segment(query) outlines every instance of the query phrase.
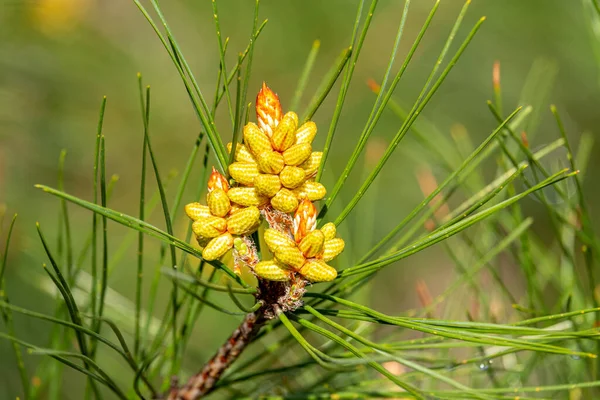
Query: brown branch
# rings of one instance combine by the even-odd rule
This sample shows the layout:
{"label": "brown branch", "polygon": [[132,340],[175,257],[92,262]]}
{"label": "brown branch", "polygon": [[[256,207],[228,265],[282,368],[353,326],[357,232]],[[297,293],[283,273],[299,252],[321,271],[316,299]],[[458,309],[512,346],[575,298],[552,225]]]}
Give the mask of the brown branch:
{"label": "brown branch", "polygon": [[305,291],[306,281],[301,277],[295,277],[289,282],[278,282],[259,279],[259,291],[257,295],[257,301],[262,303],[262,307],[257,311],[246,315],[239,327],[234,331],[226,342],[220,347],[216,353],[204,366],[200,372],[190,378],[184,386],[178,386],[176,378],[172,384],[171,389],[162,399],[167,400],[196,400],[211,392],[222,375],[256,336],[262,326],[282,312],[293,311],[302,305],[302,298]]}
{"label": "brown branch", "polygon": [[212,390],[222,374],[238,357],[241,353],[257,334],[260,329],[267,321],[264,317],[262,310],[256,312],[247,314],[240,326],[236,329],[225,343],[220,347],[215,355],[208,361],[200,372],[190,378],[184,386],[180,387],[174,386],[168,394],[167,400],[196,400],[207,394]]}

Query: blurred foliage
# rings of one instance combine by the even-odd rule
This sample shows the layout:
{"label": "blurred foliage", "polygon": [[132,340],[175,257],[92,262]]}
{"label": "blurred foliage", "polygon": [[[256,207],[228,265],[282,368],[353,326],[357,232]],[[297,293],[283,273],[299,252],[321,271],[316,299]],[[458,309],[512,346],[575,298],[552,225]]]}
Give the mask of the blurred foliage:
{"label": "blurred foliage", "polygon": [[[0,8],[0,203],[6,203],[9,215],[19,213],[7,269],[8,290],[14,303],[50,314],[48,283],[40,267],[44,257],[35,232],[35,220],[47,227],[47,238],[55,244],[59,236],[50,228],[58,225],[58,201],[32,188],[37,182],[55,186],[59,153],[66,148],[65,188],[69,193],[89,199],[98,108],[103,95],[108,97],[105,127],[108,175],[119,175],[109,207],[136,215],[142,131],[135,73],[141,72],[153,91],[152,139],[164,176],[183,170],[187,155],[200,129],[181,82],[155,35],[132,2],[116,0],[4,0]],[[475,0],[465,19],[468,26],[485,14],[489,19],[421,117],[449,138],[463,131],[473,143],[479,143],[497,124],[484,102],[492,97],[492,64],[500,61],[504,110],[531,103],[536,109],[526,128],[532,150],[560,137],[548,105],[557,104],[575,149],[582,132],[590,131],[596,136],[600,98],[599,41],[589,20],[591,11],[586,1],[542,0]],[[261,3],[260,17],[269,19],[255,50],[249,93],[256,93],[263,79],[279,92],[286,110],[314,39],[322,41],[312,77],[323,76],[350,39],[356,1],[341,0],[265,1]],[[446,172],[409,135],[379,177],[373,199],[341,227],[356,245],[344,255],[352,263],[370,246],[366,238],[381,238],[424,197],[417,178],[428,168],[441,180]],[[381,79],[402,9],[400,1],[381,0],[358,64],[323,179],[331,186],[341,171],[368,116],[374,97],[366,81]],[[424,282],[433,296],[443,291],[452,279],[452,266],[439,245],[381,273],[367,302],[383,312],[396,313],[418,305]],[[211,94],[220,62],[210,1],[164,1],[163,7],[203,90]],[[419,92],[461,6],[461,0],[442,1],[439,12],[393,98],[407,108]],[[248,42],[253,6],[250,2],[224,0],[219,3],[223,35],[230,37],[226,65],[233,65]],[[237,324],[211,309],[195,333],[188,360],[205,359]],[[118,292],[109,294],[116,308],[133,299],[135,250],[131,247],[116,266],[109,285]],[[13,399],[19,385],[10,343],[0,341],[0,399]],[[366,167],[373,163],[401,124],[390,111],[385,113],[364,156]],[[600,190],[595,185],[600,165],[598,145],[593,148],[583,184],[593,221],[600,228],[597,206],[600,202]],[[432,0],[414,1],[399,54],[405,54],[433,4]],[[26,341],[42,343],[51,325],[15,315],[18,333]],[[534,229],[553,246],[547,220],[539,202],[532,198],[522,202],[525,214],[535,217]],[[84,243],[92,219],[87,211],[71,207],[73,237],[77,248]],[[341,208],[357,189],[367,173],[356,168],[334,206]],[[313,118],[324,133],[335,105],[335,96],[331,96]],[[112,223],[109,248],[113,253],[128,236],[127,230]],[[85,381],[69,379],[77,372],[66,371],[63,379],[74,384],[63,397],[77,399]],[[220,132],[228,137],[231,126],[224,106],[216,116]],[[493,178],[496,163],[485,163],[483,174]],[[319,79],[308,81],[307,94],[316,91]],[[167,283],[162,283],[161,301],[167,302]],[[505,277],[510,285],[512,269],[506,268]],[[317,136],[317,146],[322,146],[326,134]],[[201,180],[200,171],[193,171],[192,180]],[[566,161],[563,154],[547,163]],[[301,102],[301,110],[309,103],[308,94]],[[158,212],[149,221],[162,221]],[[183,200],[193,200],[191,190]],[[183,227],[175,236],[184,237]],[[455,149],[440,149],[450,154]]]}

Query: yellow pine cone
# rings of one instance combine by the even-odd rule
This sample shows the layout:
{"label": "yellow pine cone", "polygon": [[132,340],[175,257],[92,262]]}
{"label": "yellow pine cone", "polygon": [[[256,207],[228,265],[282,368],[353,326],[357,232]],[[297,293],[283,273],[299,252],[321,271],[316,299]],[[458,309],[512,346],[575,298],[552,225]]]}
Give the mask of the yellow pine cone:
{"label": "yellow pine cone", "polygon": [[284,265],[275,260],[269,260],[267,261],[261,261],[254,267],[254,271],[257,276],[264,279],[274,281],[289,281],[291,277],[291,270],[286,269]]}
{"label": "yellow pine cone", "polygon": [[255,105],[258,124],[262,130],[270,136],[272,135],[280,120],[281,120],[282,110],[280,101],[277,95],[263,82],[262,87],[257,96]]}
{"label": "yellow pine cone", "polygon": [[261,153],[257,156],[257,160],[258,168],[262,173],[271,174],[279,174],[285,166],[284,158],[279,152],[269,150]]}
{"label": "yellow pine cone", "polygon": [[315,137],[317,132],[317,128],[316,124],[312,121],[308,121],[298,128],[295,134],[296,136],[296,144],[307,143],[311,144]]}
{"label": "yellow pine cone", "polygon": [[339,255],[343,250],[345,246],[345,242],[340,238],[333,238],[335,239],[326,240],[324,244],[323,249],[322,259],[325,261],[329,261],[333,259]]}
{"label": "yellow pine cone", "polygon": [[327,193],[326,189],[321,183],[312,181],[306,181],[303,185],[293,190],[294,194],[300,199],[307,199],[311,201],[316,201],[324,198]]}
{"label": "yellow pine cone", "polygon": [[325,237],[325,240],[330,240],[335,238],[336,234],[336,227],[334,223],[330,222],[321,227],[320,229],[323,233]]}
{"label": "yellow pine cone", "polygon": [[271,198],[271,205],[277,210],[286,213],[290,213],[295,211],[299,204],[298,199],[289,189],[282,188],[275,196]]}
{"label": "yellow pine cone", "polygon": [[228,232],[214,238],[207,244],[202,253],[202,257],[207,261],[212,261],[217,259],[221,257],[229,250],[233,247],[234,240],[231,234]]}
{"label": "yellow pine cone", "polygon": [[281,232],[271,228],[266,229],[263,236],[266,244],[271,252],[274,253],[278,251],[278,249],[286,247],[295,247],[295,242],[287,235]]}
{"label": "yellow pine cone", "polygon": [[259,195],[265,196],[270,198],[276,195],[281,188],[281,183],[280,179],[278,175],[266,174],[259,174],[254,180],[253,184],[256,190]]}
{"label": "yellow pine cone", "polygon": [[296,141],[296,131],[298,120],[298,115],[294,112],[288,112],[283,117],[271,137],[271,144],[275,150],[282,152],[291,147]]}
{"label": "yellow pine cone", "polygon": [[209,217],[204,217],[196,221],[192,224],[192,230],[196,236],[203,238],[213,238],[218,236],[225,232],[227,228],[227,221],[223,218],[215,216],[207,216]]}
{"label": "yellow pine cone", "polygon": [[253,206],[260,206],[266,204],[269,199],[263,196],[259,195],[254,187],[236,187],[230,189],[227,194],[232,202],[246,207]]}
{"label": "yellow pine cone", "polygon": [[226,192],[221,189],[217,188],[208,193],[207,198],[207,203],[211,214],[218,217],[225,217],[229,212],[231,208],[231,203],[228,197]]}
{"label": "yellow pine cone", "polygon": [[253,155],[258,155],[266,151],[273,151],[270,141],[269,137],[263,132],[259,128],[256,124],[250,122],[244,127],[243,131],[244,141]]}
{"label": "yellow pine cone", "polygon": [[[239,143],[236,145],[235,156],[235,161],[240,162],[253,163],[257,162],[255,158],[249,150],[244,144]],[[227,150],[229,154],[231,153],[232,145],[231,141],[227,145]]]}
{"label": "yellow pine cone", "polygon": [[227,229],[231,234],[243,236],[251,234],[258,228],[260,221],[260,212],[256,206],[252,206],[243,209],[232,215],[227,220]]}
{"label": "yellow pine cone", "polygon": [[295,270],[299,270],[304,264],[306,260],[301,251],[294,245],[293,247],[281,247],[277,249],[274,253],[276,259],[280,262],[290,267]]}
{"label": "yellow pine cone", "polygon": [[252,186],[254,179],[259,173],[257,164],[254,162],[250,163],[244,162],[236,162],[229,165],[229,173],[233,179],[242,185],[248,186]]}
{"label": "yellow pine cone", "polygon": [[197,202],[193,202],[185,205],[184,209],[187,216],[191,219],[195,221],[201,218],[210,216],[211,214],[208,206],[203,205]]}
{"label": "yellow pine cone", "polygon": [[303,254],[307,258],[312,258],[316,256],[323,251],[324,244],[325,240],[324,234],[319,230],[314,230],[306,235],[298,245],[298,247]]}
{"label": "yellow pine cone", "polygon": [[281,181],[281,184],[287,188],[293,189],[299,186],[304,182],[306,178],[306,174],[304,170],[299,167],[289,166],[285,166],[281,172],[279,176]]}
{"label": "yellow pine cone", "polygon": [[306,262],[299,272],[308,280],[314,283],[317,282],[326,282],[334,280],[337,276],[337,271],[332,267],[328,265],[323,261],[318,259],[313,259]]}
{"label": "yellow pine cone", "polygon": [[297,166],[301,164],[305,161],[310,157],[312,150],[312,146],[308,143],[300,143],[292,146],[283,152],[284,161],[286,165]]}
{"label": "yellow pine cone", "polygon": [[316,174],[320,165],[323,153],[321,152],[312,152],[308,159],[298,166],[304,169],[307,177],[310,177]]}

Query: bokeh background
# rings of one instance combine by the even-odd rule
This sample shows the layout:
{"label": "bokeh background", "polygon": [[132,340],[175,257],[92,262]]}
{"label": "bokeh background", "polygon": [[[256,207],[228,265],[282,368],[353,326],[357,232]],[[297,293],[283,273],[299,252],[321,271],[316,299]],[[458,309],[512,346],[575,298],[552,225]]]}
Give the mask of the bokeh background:
{"label": "bokeh background", "polygon": [[[163,177],[181,171],[200,129],[182,84],[164,49],[133,2],[118,0],[0,0],[0,203],[6,204],[8,215],[19,214],[8,261],[7,289],[14,303],[43,312],[53,312],[52,294],[40,264],[47,261],[34,229],[38,220],[52,243],[56,243],[59,201],[33,187],[36,182],[56,186],[60,150],[66,149],[65,186],[69,193],[91,200],[93,154],[98,111],[102,96],[108,96],[105,124],[108,175],[119,175],[109,207],[136,216],[138,204],[142,130],[136,75],[139,71],[152,87],[151,136]],[[500,61],[505,113],[524,103],[535,105],[534,117],[526,130],[533,149],[560,137],[548,105],[557,104],[575,148],[583,131],[596,134],[600,120],[600,42],[594,32],[588,0],[473,0],[454,48],[482,15],[488,20],[421,117],[448,137],[457,130],[466,131],[477,144],[497,126],[485,103],[492,98],[492,65]],[[314,39],[320,39],[320,51],[300,109],[304,109],[325,73],[350,39],[357,1],[346,0],[261,1],[260,18],[269,20],[257,43],[249,88],[251,99],[265,80],[280,96],[286,110]],[[343,260],[351,264],[377,239],[384,235],[424,197],[417,182],[417,172],[425,163],[441,181],[446,173],[427,157],[409,134],[386,166],[364,205],[359,206],[340,228],[350,244]],[[402,1],[381,0],[356,69],[324,178],[330,188],[343,167],[368,116],[375,97],[366,83],[382,79],[402,11]],[[415,283],[424,281],[434,296],[452,280],[451,265],[438,245],[385,270],[374,283],[375,289],[367,300],[380,309],[397,313],[419,304]],[[166,0],[162,6],[204,92],[212,98],[219,61],[210,1]],[[408,109],[419,92],[463,4],[460,0],[444,1],[393,98]],[[222,34],[230,38],[227,64],[231,67],[246,44],[252,25],[253,1],[220,0]],[[349,199],[402,122],[390,112],[385,112],[364,155],[339,196],[338,209]],[[208,311],[194,333],[189,368],[194,368],[193,358],[207,358],[238,320]],[[135,245],[127,247],[111,274],[109,299],[127,321],[127,302],[134,299]],[[14,399],[20,390],[11,346],[3,340],[0,344],[0,399]],[[584,179],[593,220],[598,225],[600,149],[595,145]],[[414,0],[398,58],[402,60],[434,2],[428,0]],[[16,316],[18,334],[28,341],[45,346],[50,325]],[[83,245],[92,219],[90,213],[69,205],[76,249]],[[322,147],[335,102],[338,85],[314,118],[321,131],[315,146]],[[523,201],[524,211],[536,218],[535,228],[543,237],[547,228],[546,214],[534,199]],[[66,371],[64,399],[78,399],[84,381],[72,371]],[[125,227],[109,224],[110,250],[113,255],[124,241],[132,239]],[[226,140],[232,129],[224,106],[216,116],[219,130]],[[177,220],[176,233],[183,238],[187,222],[182,214]],[[147,246],[156,248],[149,258],[158,256],[159,243],[149,239]],[[39,356],[25,356],[29,368],[36,365]],[[165,303],[168,286],[164,279],[160,300]],[[149,218],[162,227],[160,210]],[[484,172],[491,178],[496,170],[492,161]],[[169,199],[174,197],[175,179],[168,189]],[[200,179],[199,162],[191,181]],[[194,201],[191,189],[183,201]],[[149,277],[156,266],[148,262]]]}

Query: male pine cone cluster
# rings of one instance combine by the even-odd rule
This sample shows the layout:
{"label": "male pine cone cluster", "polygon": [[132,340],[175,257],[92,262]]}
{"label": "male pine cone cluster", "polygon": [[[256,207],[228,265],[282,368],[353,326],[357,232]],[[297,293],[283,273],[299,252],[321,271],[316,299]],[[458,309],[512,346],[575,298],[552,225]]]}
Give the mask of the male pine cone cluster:
{"label": "male pine cone cluster", "polygon": [[[235,146],[235,162],[230,165],[228,170],[231,177],[238,185],[230,188],[226,179],[214,169],[208,184],[207,206],[192,202],[185,207],[186,214],[194,221],[192,227],[199,244],[204,247],[202,257],[210,261],[221,257],[234,246],[235,237],[247,236],[259,229],[261,213],[274,213],[294,214],[293,223],[286,226],[271,227],[264,232],[264,240],[274,256],[273,260],[263,261],[251,267],[257,276],[264,279],[278,281],[289,281],[295,273],[312,282],[332,281],[337,275],[337,271],[325,263],[336,257],[344,249],[344,241],[336,236],[335,224],[329,223],[316,230],[316,209],[313,202],[322,199],[326,193],[325,187],[313,179],[321,162],[322,152],[312,152],[312,142],[317,132],[316,124],[310,120],[298,127],[298,116],[293,111],[283,115],[278,96],[264,84],[256,99],[257,124],[250,122],[243,129],[244,143]],[[228,152],[232,151],[232,144],[228,143]]]}

